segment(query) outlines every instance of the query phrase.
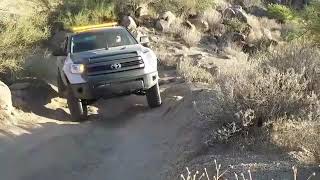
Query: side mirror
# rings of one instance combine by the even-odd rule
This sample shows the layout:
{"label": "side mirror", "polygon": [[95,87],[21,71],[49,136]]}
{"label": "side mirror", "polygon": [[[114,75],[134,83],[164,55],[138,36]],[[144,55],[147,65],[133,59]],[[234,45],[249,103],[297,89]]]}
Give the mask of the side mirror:
{"label": "side mirror", "polygon": [[61,48],[57,48],[59,49],[55,49],[52,53],[53,56],[67,56],[67,53]]}
{"label": "side mirror", "polygon": [[140,44],[144,46],[148,47],[150,43],[148,36],[141,36],[140,39]]}

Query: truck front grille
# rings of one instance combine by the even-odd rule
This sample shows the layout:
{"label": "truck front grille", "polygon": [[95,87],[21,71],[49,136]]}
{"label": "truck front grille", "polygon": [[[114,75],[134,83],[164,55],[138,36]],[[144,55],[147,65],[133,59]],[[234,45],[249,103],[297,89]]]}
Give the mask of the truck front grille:
{"label": "truck front grille", "polygon": [[119,72],[127,71],[144,68],[144,63],[141,57],[136,54],[134,57],[132,53],[127,56],[126,55],[126,54],[117,55],[112,57],[113,56],[107,56],[104,61],[104,57],[99,57],[100,61],[87,65],[86,70],[87,75],[91,76],[103,74],[109,74]]}

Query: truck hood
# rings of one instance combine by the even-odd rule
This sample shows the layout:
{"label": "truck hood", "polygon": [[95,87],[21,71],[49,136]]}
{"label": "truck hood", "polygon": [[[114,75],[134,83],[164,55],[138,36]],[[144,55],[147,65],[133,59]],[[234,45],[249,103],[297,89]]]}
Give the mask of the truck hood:
{"label": "truck hood", "polygon": [[[123,46],[106,49],[100,49],[89,51],[71,54],[70,56],[73,62],[75,63],[88,64],[93,63],[91,59],[99,59],[101,56],[101,59],[103,59],[103,57],[119,55],[124,54],[137,53],[138,55],[148,48],[145,47],[139,44],[137,44],[133,45]],[[106,61],[105,59],[103,60],[100,61]],[[98,62],[93,62],[96,63]]]}

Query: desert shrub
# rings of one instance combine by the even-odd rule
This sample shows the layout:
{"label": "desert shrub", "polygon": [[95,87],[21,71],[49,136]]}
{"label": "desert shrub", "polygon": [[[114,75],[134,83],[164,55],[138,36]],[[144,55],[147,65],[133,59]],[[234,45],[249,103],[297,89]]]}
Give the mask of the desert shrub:
{"label": "desert shrub", "polygon": [[249,28],[248,24],[243,22],[236,18],[230,18],[232,19],[227,19],[224,21],[225,27],[226,25],[226,30],[229,32],[235,32],[247,34],[247,33],[249,29]]}
{"label": "desert shrub", "polygon": [[176,14],[180,16],[186,15],[191,11],[203,12],[205,10],[213,6],[214,4],[214,0],[159,0],[152,3],[155,10],[159,13],[166,11],[171,11]]}
{"label": "desert shrub", "polygon": [[277,41],[281,39],[281,32],[282,26],[275,21],[276,20],[266,18],[266,17],[259,18],[255,16],[249,15],[248,16],[248,24],[250,25],[251,29],[246,40],[249,43],[258,44],[258,47],[260,43],[265,41],[267,42],[271,40]]}
{"label": "desert shrub", "polygon": [[254,6],[260,6],[262,5],[262,1],[260,0],[231,0],[229,1],[233,4],[237,4],[240,5],[244,8],[246,8],[246,9],[251,7]]}
{"label": "desert shrub", "polygon": [[[228,83],[228,91],[223,93],[227,103],[226,106],[235,114],[237,114],[238,120],[245,125],[255,125],[263,123],[271,123],[276,120],[286,116],[307,119],[317,120],[320,114],[318,95],[317,91],[320,84],[318,80],[319,56],[319,49],[300,42],[293,42],[291,43],[276,48],[278,49],[262,55],[247,63],[247,69],[238,73],[225,73],[218,82],[223,92],[226,88],[222,88]],[[249,109],[253,115],[249,123],[247,118],[241,118],[240,114],[245,114]]]}
{"label": "desert shrub", "polygon": [[211,32],[217,32],[219,31],[218,27],[222,22],[222,17],[221,13],[216,10],[212,8],[211,8],[207,9],[207,10],[203,12],[202,16],[203,20],[206,20],[204,21],[208,22],[209,27]]}
{"label": "desert shrub", "polygon": [[272,128],[272,141],[280,147],[284,147],[290,150],[299,151],[308,151],[313,155],[316,162],[320,162],[320,138],[319,140],[320,126],[318,122],[307,121],[303,119],[282,118],[277,120],[274,124]]}
{"label": "desert shrub", "polygon": [[312,1],[311,5],[307,6],[305,10],[302,12],[302,16],[306,23],[305,24],[305,31],[307,35],[308,35],[318,43],[320,42],[320,19],[319,15],[320,7],[320,2],[318,1]]}
{"label": "desert shrub", "polygon": [[198,45],[201,39],[201,34],[200,32],[196,30],[192,30],[184,28],[182,28],[180,34],[181,37],[186,44],[191,47],[191,46],[195,46]]}
{"label": "desert shrub", "polygon": [[20,70],[22,70],[22,66],[24,62],[24,58],[27,54],[31,54],[36,45],[37,45],[49,37],[50,31],[48,24],[48,14],[42,13],[43,14],[14,18],[9,18],[3,21],[2,20],[3,29],[0,33],[0,40],[1,38],[0,47],[0,73],[2,74],[16,76],[16,73]]}
{"label": "desert shrub", "polygon": [[268,4],[267,10],[270,17],[279,20],[281,22],[285,22],[293,20],[296,18],[296,14],[294,10],[284,5],[276,4],[270,4],[269,6]]}
{"label": "desert shrub", "polygon": [[38,16],[23,17],[16,19],[18,20],[13,20],[6,22],[5,23],[5,29],[0,35],[0,39],[1,37],[2,41],[0,45],[2,49],[5,48],[21,46],[28,46],[33,44],[48,37],[49,35],[49,28],[47,24],[47,18],[46,16],[36,15]]}
{"label": "desert shrub", "polygon": [[180,38],[184,43],[190,47],[198,45],[201,39],[202,35],[197,29],[193,28],[187,27],[183,25],[184,21],[184,20],[180,18],[176,18],[174,22],[170,25],[170,28],[168,33],[176,37],[176,38]]}
{"label": "desert shrub", "polygon": [[58,18],[58,21],[62,22],[66,28],[73,26],[95,24],[107,21],[116,19],[115,14],[115,9],[114,4],[112,0],[92,0],[94,1],[86,0],[66,0],[68,1],[64,1],[64,4],[62,9]]}
{"label": "desert shrub", "polygon": [[287,22],[282,26],[281,33],[282,38],[286,41],[290,41],[298,39],[304,36],[305,30],[303,26],[303,23],[299,22],[291,21],[289,22]]}
{"label": "desert shrub", "polygon": [[308,87],[309,91],[319,92],[318,85],[320,85],[320,81],[318,81],[319,77],[320,66],[320,62],[319,55],[320,57],[320,52],[319,48],[314,46],[314,45],[304,41],[300,40],[301,41],[296,41],[292,42],[288,45],[279,46],[270,53],[264,57],[261,66],[266,67],[270,67],[275,68],[281,72],[281,73],[285,73],[288,69],[292,69],[295,73],[303,74],[304,78],[308,81]]}
{"label": "desert shrub", "polygon": [[180,74],[187,80],[191,82],[197,82],[212,83],[213,81],[213,76],[208,72],[202,68],[196,66],[192,64],[192,61],[188,58],[183,58],[179,63],[177,68],[179,73]]}

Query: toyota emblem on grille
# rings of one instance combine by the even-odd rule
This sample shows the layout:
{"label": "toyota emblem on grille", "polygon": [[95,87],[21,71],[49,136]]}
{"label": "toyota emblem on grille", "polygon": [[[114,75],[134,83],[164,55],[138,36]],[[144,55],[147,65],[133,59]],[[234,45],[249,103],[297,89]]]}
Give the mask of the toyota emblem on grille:
{"label": "toyota emblem on grille", "polygon": [[121,64],[119,63],[115,64],[113,64],[110,66],[112,70],[122,69],[121,68]]}

